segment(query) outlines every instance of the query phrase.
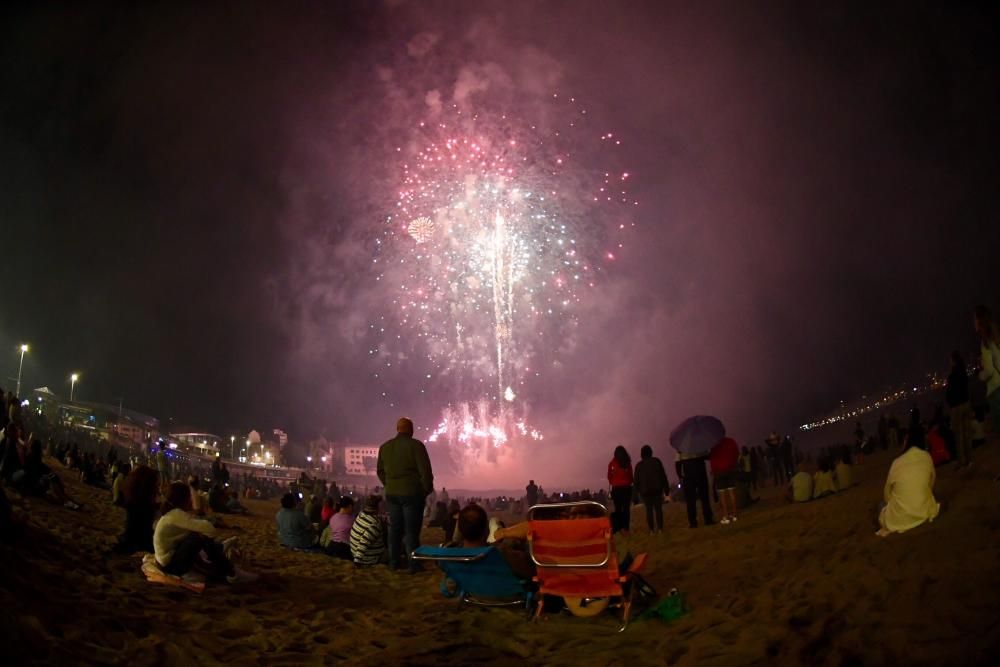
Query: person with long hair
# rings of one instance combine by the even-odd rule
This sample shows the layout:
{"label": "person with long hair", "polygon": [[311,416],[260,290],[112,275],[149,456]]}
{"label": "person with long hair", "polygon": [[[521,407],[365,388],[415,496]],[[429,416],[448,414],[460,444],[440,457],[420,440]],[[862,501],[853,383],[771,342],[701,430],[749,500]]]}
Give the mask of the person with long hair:
{"label": "person with long hair", "polygon": [[156,470],[141,464],[129,472],[122,484],[122,496],[125,512],[125,523],[123,532],[114,548],[117,553],[129,554],[139,551],[153,552],[153,522],[158,509],[159,487],[159,475]]}
{"label": "person with long hair", "polygon": [[993,320],[991,312],[986,306],[980,305],[974,309],[974,324],[976,333],[980,337],[981,369],[978,378],[986,384],[987,402],[992,423],[992,428],[995,434],[1000,428],[1000,331]]}
{"label": "person with long hair", "polygon": [[907,531],[925,522],[932,521],[939,515],[940,505],[935,499],[933,489],[936,477],[934,464],[930,455],[927,451],[923,429],[918,425],[909,429],[905,443],[906,449],[903,454],[894,460],[890,468],[884,490],[884,503],[879,514],[879,528],[877,535],[884,537],[892,533]]}
{"label": "person with long hair", "polygon": [[607,475],[611,490],[611,497],[614,503],[614,509],[612,517],[612,532],[621,532],[628,537],[630,526],[633,475],[633,471],[629,454],[623,446],[619,445],[615,448],[613,458],[609,463]]}

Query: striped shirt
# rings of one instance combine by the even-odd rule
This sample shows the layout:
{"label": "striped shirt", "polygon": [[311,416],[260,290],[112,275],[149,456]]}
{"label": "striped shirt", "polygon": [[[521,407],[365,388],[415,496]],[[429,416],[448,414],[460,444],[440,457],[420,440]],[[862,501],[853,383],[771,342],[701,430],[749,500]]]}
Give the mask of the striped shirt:
{"label": "striped shirt", "polygon": [[375,514],[364,510],[356,518],[350,532],[350,547],[356,564],[360,566],[371,566],[383,561],[386,550],[386,531],[384,522]]}

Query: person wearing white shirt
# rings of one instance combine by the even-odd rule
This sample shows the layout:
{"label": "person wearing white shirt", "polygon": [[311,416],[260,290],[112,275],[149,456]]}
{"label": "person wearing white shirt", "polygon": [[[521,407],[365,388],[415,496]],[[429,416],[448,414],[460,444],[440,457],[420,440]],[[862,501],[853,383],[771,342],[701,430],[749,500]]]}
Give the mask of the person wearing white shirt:
{"label": "person wearing white shirt", "polygon": [[[166,510],[155,526],[153,543],[156,561],[165,573],[181,576],[196,568],[211,578],[224,578],[232,583],[237,580],[235,568],[226,556],[224,545],[214,540],[216,529],[209,521],[192,516],[191,488],[183,482],[175,482],[170,485],[164,509]],[[207,561],[200,557],[201,551],[207,555]]]}
{"label": "person wearing white shirt", "polygon": [[904,453],[894,460],[890,468],[884,489],[884,505],[880,511],[879,520],[880,528],[876,535],[884,537],[892,533],[904,532],[924,523],[933,521],[940,513],[940,504],[934,499],[933,488],[936,477],[934,465],[929,453],[924,450],[924,435],[920,427],[912,428],[907,437],[907,448]]}

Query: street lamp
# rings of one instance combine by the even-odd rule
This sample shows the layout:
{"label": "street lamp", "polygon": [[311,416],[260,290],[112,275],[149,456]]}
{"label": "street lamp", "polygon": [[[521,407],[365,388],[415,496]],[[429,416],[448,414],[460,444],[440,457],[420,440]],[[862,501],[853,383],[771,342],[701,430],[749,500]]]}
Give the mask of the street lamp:
{"label": "street lamp", "polygon": [[234,446],[235,440],[235,436],[231,434],[231,459],[235,461],[235,450]]}
{"label": "street lamp", "polygon": [[25,353],[29,350],[29,346],[26,344],[20,344],[20,360],[15,394],[20,398],[21,390],[21,377],[23,365],[23,361]]}
{"label": "street lamp", "polygon": [[74,393],[75,385],[79,378],[79,374],[73,373],[71,376],[71,387],[70,402],[73,402]]}

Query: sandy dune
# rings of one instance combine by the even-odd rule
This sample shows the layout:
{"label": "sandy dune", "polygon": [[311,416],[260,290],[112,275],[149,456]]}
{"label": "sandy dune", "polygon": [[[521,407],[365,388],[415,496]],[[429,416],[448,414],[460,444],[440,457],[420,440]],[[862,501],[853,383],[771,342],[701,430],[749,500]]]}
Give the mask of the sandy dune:
{"label": "sandy dune", "polygon": [[[436,665],[476,664],[602,665],[889,664],[985,664],[1000,652],[1000,488],[990,477],[1000,470],[1000,442],[977,451],[977,466],[962,474],[947,466],[939,470],[937,492],[946,509],[935,523],[884,540],[874,535],[874,510],[890,457],[880,453],[855,470],[861,484],[837,496],[800,506],[787,506],[772,489],[734,525],[688,529],[682,506],[667,506],[667,535],[654,537],[645,533],[642,507],[635,508],[632,538],[620,541],[621,549],[652,554],[646,578],[663,593],[673,586],[685,592],[692,612],[678,621],[638,620],[622,635],[610,613],[590,620],[554,615],[535,625],[511,609],[461,609],[438,594],[439,574],[432,572],[411,576],[380,569],[365,571],[320,555],[286,552],[275,545],[273,519],[277,503],[250,502],[254,517],[226,517],[227,534],[239,534],[252,550],[250,567],[263,575],[258,583],[236,587],[212,585],[201,595],[145,582],[139,572],[140,558],[110,555],[109,549],[123,518],[102,493],[63,476],[71,493],[88,504],[83,513],[73,513],[40,500],[30,500],[30,533],[16,548],[0,547],[0,633],[19,663],[90,664]],[[425,531],[427,543],[438,534]]]}

